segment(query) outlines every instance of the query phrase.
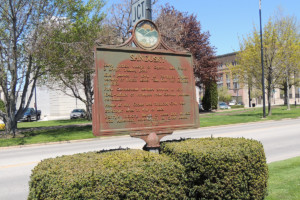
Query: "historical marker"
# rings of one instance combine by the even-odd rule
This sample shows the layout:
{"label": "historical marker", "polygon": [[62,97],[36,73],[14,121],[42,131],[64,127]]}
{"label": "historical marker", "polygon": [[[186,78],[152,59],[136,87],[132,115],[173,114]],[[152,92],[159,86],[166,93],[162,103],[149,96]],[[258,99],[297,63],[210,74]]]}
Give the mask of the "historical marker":
{"label": "historical marker", "polygon": [[[176,52],[168,50],[157,50],[158,46],[164,46],[161,41],[159,32],[154,24],[148,20],[142,20],[135,27],[131,41],[135,43],[138,48],[122,47],[103,47],[99,46],[95,48],[96,75],[94,81],[95,92],[93,112],[93,132],[95,136],[118,134],[124,133],[144,139],[150,147],[154,147],[158,145],[159,139],[166,134],[170,134],[175,130],[193,128],[199,127],[199,116],[195,92],[195,84],[193,72],[193,61],[191,53]],[[154,143],[148,141],[150,136],[154,138]]]}

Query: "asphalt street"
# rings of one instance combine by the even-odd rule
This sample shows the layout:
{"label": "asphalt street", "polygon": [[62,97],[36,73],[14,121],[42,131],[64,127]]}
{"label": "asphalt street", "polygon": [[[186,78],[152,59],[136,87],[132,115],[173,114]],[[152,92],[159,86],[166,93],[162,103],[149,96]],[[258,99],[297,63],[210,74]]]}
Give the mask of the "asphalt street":
{"label": "asphalt street", "polygon": [[[27,199],[29,191],[29,187],[28,183],[30,179],[31,170],[42,160],[48,158],[53,158],[59,156],[92,151],[97,151],[105,149],[124,148],[132,148],[141,149],[145,144],[143,140],[126,136],[118,136],[120,137],[100,138],[88,140],[42,145],[34,145],[19,147],[0,148],[0,200],[18,200]],[[171,135],[162,139],[167,140],[185,138],[216,137],[240,137],[249,138],[261,141],[264,147],[268,163],[293,157],[300,156],[300,119],[288,119],[290,120],[270,121],[223,126],[201,128],[194,130],[176,131]]]}

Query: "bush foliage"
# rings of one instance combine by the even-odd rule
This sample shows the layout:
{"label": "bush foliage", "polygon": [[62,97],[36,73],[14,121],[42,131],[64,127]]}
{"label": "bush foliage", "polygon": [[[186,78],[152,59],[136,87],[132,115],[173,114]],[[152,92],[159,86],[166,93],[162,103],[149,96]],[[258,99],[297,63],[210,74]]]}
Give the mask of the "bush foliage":
{"label": "bush foliage", "polygon": [[218,101],[218,95],[217,84],[215,82],[211,82],[206,85],[205,90],[204,96],[202,101],[203,107],[204,110],[208,111],[212,109],[217,109]]}
{"label": "bush foliage", "polygon": [[216,82],[212,82],[211,85],[210,90],[211,88],[211,103],[212,109],[217,109],[218,107],[218,91]]}
{"label": "bush foliage", "polygon": [[5,110],[5,102],[4,104],[3,100],[0,99],[0,111],[5,112],[3,113],[7,112]]}
{"label": "bush foliage", "polygon": [[265,155],[262,144],[255,140],[227,138],[207,138],[205,139],[192,139],[181,142],[164,143],[161,149],[163,153],[168,155],[179,161],[185,167],[186,177],[187,175],[186,183],[189,189],[188,195],[189,199],[263,199],[266,194],[267,188],[268,170]]}
{"label": "bush foliage", "polygon": [[93,152],[44,160],[35,167],[31,176],[29,199],[264,199],[267,189],[268,170],[262,144],[256,140],[227,138],[207,138],[205,139],[189,139],[181,141],[164,142],[161,147],[161,154],[150,153],[142,150],[124,150],[101,153]]}
{"label": "bush foliage", "polygon": [[102,153],[93,153],[78,154],[71,156],[66,156],[44,160],[35,167],[31,176],[30,187],[30,193],[28,199],[115,199],[185,199],[185,187],[182,183],[184,175],[184,169],[182,165],[165,155],[161,155],[140,150],[125,150]]}
{"label": "bush foliage", "polygon": [[206,111],[212,110],[210,109],[212,108],[211,101],[212,101],[211,96],[211,91],[209,86],[206,86],[205,91],[202,102],[203,109]]}

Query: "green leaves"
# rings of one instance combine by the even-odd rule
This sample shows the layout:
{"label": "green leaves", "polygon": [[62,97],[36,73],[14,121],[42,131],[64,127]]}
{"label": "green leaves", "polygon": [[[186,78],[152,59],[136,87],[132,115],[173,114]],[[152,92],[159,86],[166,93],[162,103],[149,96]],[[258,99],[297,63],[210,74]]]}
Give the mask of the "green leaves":
{"label": "green leaves", "polygon": [[219,88],[218,87],[218,91],[219,101],[225,102],[229,102],[232,98],[232,97],[227,88],[223,87]]}
{"label": "green leaves", "polygon": [[71,156],[65,156],[42,161],[33,171],[30,183],[30,193],[28,199],[65,199],[186,199],[185,192],[186,188],[182,181],[184,174],[183,166],[165,155],[161,155],[147,152],[140,150],[125,150],[123,151],[118,151],[102,153],[92,153],[78,154]]}
{"label": "green leaves", "polygon": [[162,155],[139,150],[127,150],[98,153],[93,152],[60,157],[53,159],[47,159],[38,164],[34,169],[31,176],[29,199],[144,199],[263,199],[266,193],[266,186],[268,175],[266,160],[262,144],[257,141],[241,138],[237,139],[231,138],[208,138],[204,139],[190,139],[180,142],[166,142],[162,144]]}
{"label": "green leaves", "polygon": [[231,138],[207,138],[203,139],[192,139],[177,143],[163,143],[162,148],[163,153],[170,156],[174,159],[179,161],[185,168],[185,172],[187,176],[186,183],[189,189],[189,199],[263,199],[266,194],[268,174],[265,155],[262,144],[257,141],[240,138],[239,139]]}

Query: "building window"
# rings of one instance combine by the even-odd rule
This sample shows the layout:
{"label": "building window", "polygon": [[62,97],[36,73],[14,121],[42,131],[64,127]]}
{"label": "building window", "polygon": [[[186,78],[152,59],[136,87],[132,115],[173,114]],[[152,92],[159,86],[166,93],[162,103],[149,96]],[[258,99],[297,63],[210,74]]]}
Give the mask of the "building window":
{"label": "building window", "polygon": [[233,82],[234,80],[234,82],[238,82],[238,80],[239,80],[237,76],[234,76]]}
{"label": "building window", "polygon": [[[280,98],[283,99],[285,98],[285,95],[283,90],[280,90]],[[290,88],[289,93],[290,93],[289,96],[290,100],[292,97],[292,91]]]}
{"label": "building window", "polygon": [[223,74],[220,74],[218,78],[219,81],[223,81]]}
{"label": "building window", "polygon": [[230,75],[228,74],[226,74],[226,81],[229,82],[230,82]]}
{"label": "building window", "polygon": [[239,89],[239,83],[237,82],[233,82],[233,88],[235,89]]}
{"label": "building window", "polygon": [[230,89],[230,82],[227,82],[227,89]]}

